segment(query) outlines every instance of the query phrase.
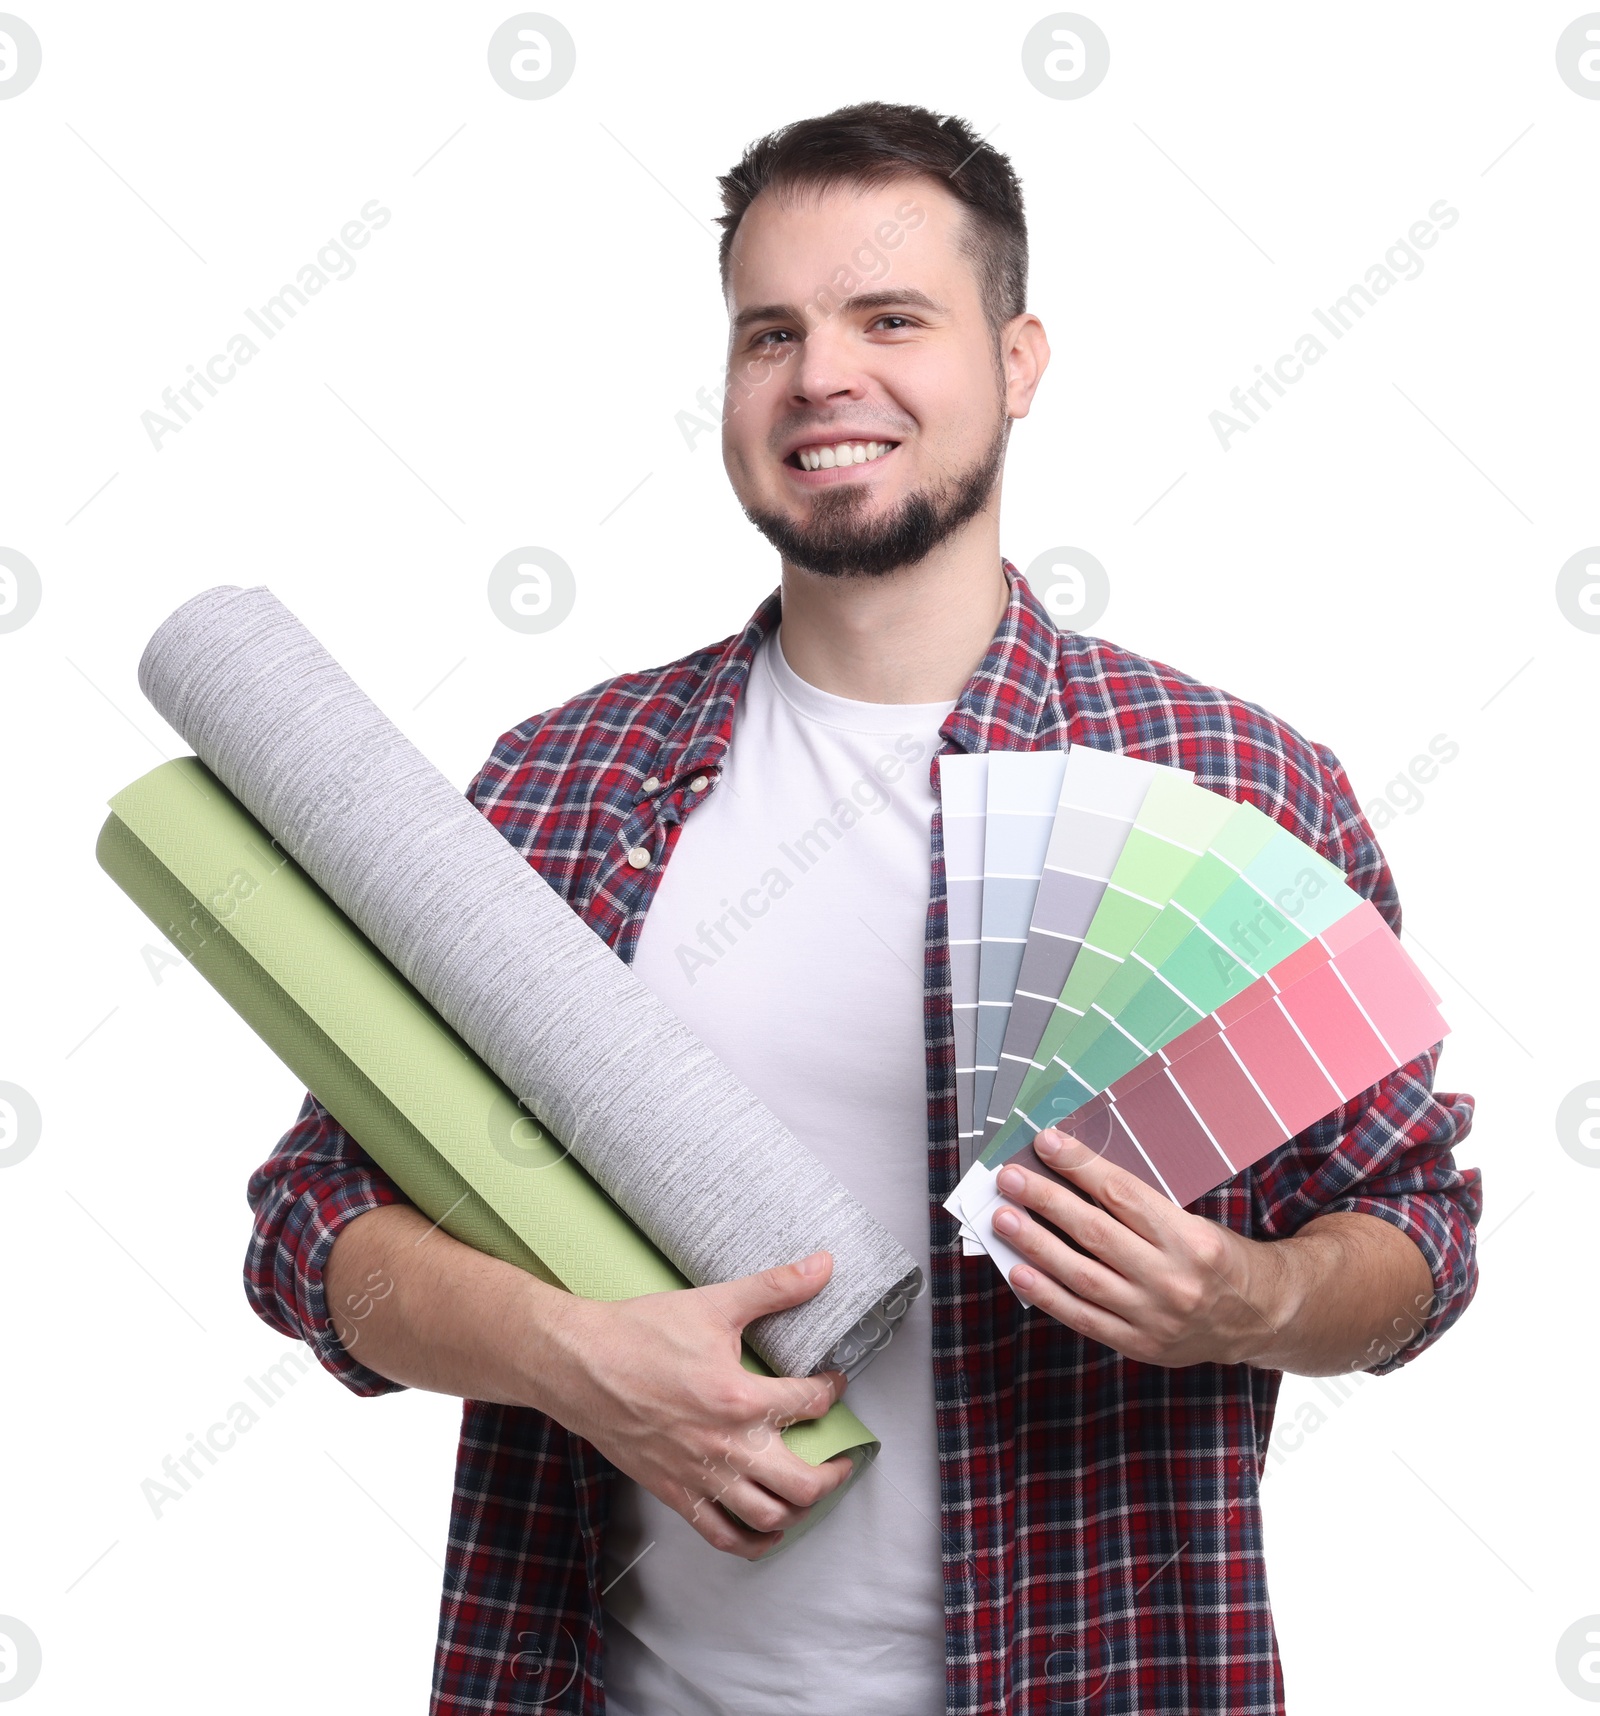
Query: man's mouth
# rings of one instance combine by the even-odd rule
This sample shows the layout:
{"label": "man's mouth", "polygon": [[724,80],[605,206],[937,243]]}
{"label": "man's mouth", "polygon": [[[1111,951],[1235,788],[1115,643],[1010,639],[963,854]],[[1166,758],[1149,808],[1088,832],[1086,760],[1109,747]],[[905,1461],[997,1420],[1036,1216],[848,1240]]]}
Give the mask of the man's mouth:
{"label": "man's mouth", "polygon": [[795,450],[783,462],[792,468],[809,471],[834,469],[874,462],[899,446],[898,442],[869,440],[807,445]]}

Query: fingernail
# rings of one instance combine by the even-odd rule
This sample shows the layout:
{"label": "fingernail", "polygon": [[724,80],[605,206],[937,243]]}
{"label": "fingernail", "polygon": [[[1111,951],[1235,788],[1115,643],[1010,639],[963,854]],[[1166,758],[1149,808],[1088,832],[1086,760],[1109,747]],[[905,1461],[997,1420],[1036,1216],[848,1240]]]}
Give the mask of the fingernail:
{"label": "fingernail", "polygon": [[993,1219],[993,1225],[996,1230],[1004,1234],[1011,1234],[1017,1231],[1020,1226],[1020,1219],[1017,1213],[1010,1209],[1004,1209],[996,1213]]}
{"label": "fingernail", "polygon": [[1037,1153],[1046,1158],[1054,1158],[1063,1146],[1063,1140],[1059,1134],[1051,1130],[1040,1132],[1035,1140],[1034,1147]]}
{"label": "fingernail", "polygon": [[1029,1290],[1035,1285],[1036,1277],[1032,1270],[1024,1266],[1020,1266],[1012,1272],[1011,1278],[1013,1285],[1025,1292]]}
{"label": "fingernail", "polygon": [[818,1250],[801,1260],[796,1266],[801,1274],[808,1277],[820,1274],[826,1265],[827,1252],[823,1250]]}
{"label": "fingernail", "polygon": [[1011,1193],[1019,1193],[1024,1190],[1026,1184],[1022,1171],[1014,1166],[1007,1165],[999,1174],[998,1181],[1001,1190]]}

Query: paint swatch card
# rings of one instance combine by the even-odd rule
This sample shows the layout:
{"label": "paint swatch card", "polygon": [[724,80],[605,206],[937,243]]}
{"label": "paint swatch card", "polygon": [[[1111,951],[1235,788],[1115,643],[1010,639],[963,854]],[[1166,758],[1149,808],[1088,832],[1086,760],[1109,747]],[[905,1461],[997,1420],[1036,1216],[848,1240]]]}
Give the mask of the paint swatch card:
{"label": "paint swatch card", "polygon": [[982,926],[973,1100],[972,1148],[963,1153],[961,1166],[965,1169],[984,1130],[1005,1035],[1068,764],[1067,751],[990,753],[987,779]]}
{"label": "paint swatch card", "polygon": [[[1024,893],[1038,841],[1043,782],[1032,754],[991,753],[983,797],[990,833],[984,885],[1003,884],[979,913],[972,1093],[963,1125],[982,1145],[944,1206],[962,1223],[965,1250],[981,1244],[1005,1272],[1021,1260],[993,1231],[998,1171],[1008,1160],[1047,1173],[1031,1148],[1036,1131],[1056,1124],[1184,1206],[1231,1177],[1443,1038],[1448,1031],[1435,992],[1370,902],[1350,888],[1340,871],[1261,810],[1198,787],[1185,772],[1077,746],[1066,758],[1038,880]],[[989,1067],[987,1012],[1005,1024]],[[1029,899],[1029,925],[1017,953],[1019,908]],[[1008,1005],[1000,992],[1014,961],[1015,979]],[[982,839],[965,827],[968,849],[982,852]],[[973,790],[961,810],[968,823],[978,794]]]}
{"label": "paint swatch card", "polygon": [[1059,1044],[1047,1073],[1054,1081],[1017,1119],[1033,1131],[1066,1121],[1076,1108],[1248,985],[1321,930],[1362,903],[1338,870],[1253,806],[1234,805],[1208,849],[1175,888],[1174,895]]}
{"label": "paint swatch card", "polygon": [[[963,1173],[973,1158],[977,1136],[973,1105],[982,928],[988,754],[963,755],[952,753],[938,758],[940,803],[947,898],[947,928],[956,1068],[955,1073],[959,1146]],[[964,1236],[963,1245],[970,1255],[981,1250],[974,1236]]]}
{"label": "paint swatch card", "polygon": [[1079,744],[1069,753],[998,1062],[983,1124],[985,1146],[1011,1112],[1087,932],[1158,765]]}
{"label": "paint swatch card", "polygon": [[1058,1052],[1072,1030],[1088,1013],[1103,987],[1129,958],[1134,948],[1235,807],[1232,802],[1197,786],[1175,770],[1160,769],[1151,782],[1034,1057],[1036,1066],[1026,1075],[1011,1116],[984,1150],[985,1160],[1000,1154],[1027,1124],[1023,1119],[1059,1074]]}
{"label": "paint swatch card", "polygon": [[[1435,994],[1374,906],[1367,900],[1073,1113],[1069,1133],[1182,1206],[1190,1204],[1439,1042],[1449,1032]],[[994,1180],[999,1168],[979,1162],[969,1171],[965,1217],[1004,1273],[1024,1260],[993,1232],[992,1217],[1002,1199]],[[1035,1156],[1029,1143],[1010,1157],[1029,1170],[1060,1179]]]}

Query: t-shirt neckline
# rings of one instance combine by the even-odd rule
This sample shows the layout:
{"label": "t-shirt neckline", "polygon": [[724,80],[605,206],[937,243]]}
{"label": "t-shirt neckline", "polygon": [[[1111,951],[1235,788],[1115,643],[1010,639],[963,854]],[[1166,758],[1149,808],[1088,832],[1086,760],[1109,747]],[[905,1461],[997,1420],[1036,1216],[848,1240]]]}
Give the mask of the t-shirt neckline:
{"label": "t-shirt neckline", "polygon": [[802,716],[817,723],[846,730],[877,733],[902,731],[908,726],[939,727],[959,700],[918,703],[877,703],[846,698],[819,688],[799,676],[787,661],[781,646],[781,625],[770,632],[758,657],[778,694]]}

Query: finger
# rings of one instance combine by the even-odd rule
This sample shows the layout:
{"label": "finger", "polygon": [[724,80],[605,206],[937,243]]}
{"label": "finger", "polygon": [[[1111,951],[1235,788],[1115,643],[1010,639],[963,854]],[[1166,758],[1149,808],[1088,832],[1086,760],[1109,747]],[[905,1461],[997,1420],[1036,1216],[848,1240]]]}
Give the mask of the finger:
{"label": "finger", "polygon": [[1107,1214],[1146,1239],[1158,1263],[1152,1273],[1139,1276],[1141,1286],[1156,1287],[1162,1274],[1176,1267],[1203,1270],[1232,1295],[1243,1298],[1238,1286],[1222,1268],[1219,1246],[1226,1231],[1214,1222],[1190,1213],[1136,1178],[1095,1156],[1086,1161],[1080,1154],[1082,1146],[1052,1128],[1040,1133],[1033,1142],[1041,1163],[1048,1163],[1045,1179],[1057,1171],[1094,1195]]}
{"label": "finger", "polygon": [[1160,1260],[1158,1252],[1144,1237],[1121,1222],[1116,1215],[1087,1201],[1069,1186],[1062,1185],[1049,1175],[1030,1172],[1011,1162],[999,1172],[996,1186],[1006,1201],[1033,1212],[1056,1227],[1095,1258],[1129,1279],[1145,1280]]}
{"label": "finger", "polygon": [[994,1213],[993,1227],[1012,1249],[1076,1297],[1126,1318],[1135,1312],[1144,1299],[1138,1287],[1094,1257],[1068,1244],[1024,1210],[1003,1206]]}
{"label": "finger", "polygon": [[766,1481],[759,1481],[754,1473],[731,1478],[727,1487],[716,1499],[740,1520],[758,1532],[787,1529],[805,1519],[814,1505],[846,1482],[852,1469],[848,1455],[842,1455],[816,1468],[796,1460],[798,1474],[784,1467],[777,1476],[784,1487],[776,1490]]}
{"label": "finger", "polygon": [[1038,1133],[1032,1147],[1045,1168],[1082,1187],[1096,1202],[1149,1243],[1165,1250],[1170,1246],[1174,1226],[1172,1217],[1178,1206],[1136,1176],[1078,1140],[1052,1127]]}
{"label": "finger", "polygon": [[713,1496],[701,1496],[677,1509],[680,1513],[712,1548],[750,1560],[757,1559],[776,1547],[781,1538],[780,1532],[754,1531],[722,1507]]}
{"label": "finger", "polygon": [[747,1479],[740,1479],[730,1484],[727,1490],[716,1498],[716,1505],[731,1515],[736,1522],[745,1526],[758,1535],[787,1529],[801,1521],[807,1513],[807,1509],[789,1502]]}
{"label": "finger", "polygon": [[815,1466],[794,1452],[777,1432],[757,1425],[743,1439],[743,1447],[731,1455],[727,1477],[744,1476],[796,1506],[809,1506],[850,1479],[855,1466],[846,1452]]}
{"label": "finger", "polygon": [[843,1371],[826,1370],[801,1378],[780,1377],[762,1378],[763,1392],[770,1396],[771,1403],[767,1410],[769,1418],[780,1429],[800,1420],[813,1420],[824,1416],[843,1395],[847,1381]]}
{"label": "finger", "polygon": [[718,1496],[718,1506],[724,1508],[744,1526],[755,1532],[784,1531],[803,1522],[810,1513],[810,1503],[790,1502],[783,1496],[776,1495],[763,1484],[752,1483],[748,1477],[740,1477]]}
{"label": "finger", "polygon": [[789,1264],[780,1265],[726,1282],[708,1284],[695,1291],[722,1316],[736,1333],[756,1318],[796,1306],[813,1297],[830,1280],[833,1258],[825,1249]]}
{"label": "finger", "polygon": [[1127,1356],[1136,1356],[1143,1348],[1139,1330],[1123,1318],[1078,1297],[1035,1267],[1019,1265],[1012,1269],[1008,1278],[1025,1301],[1069,1328]]}
{"label": "finger", "polygon": [[816,1466],[794,1455],[776,1465],[775,1469],[757,1468],[749,1475],[775,1496],[801,1509],[808,1509],[849,1481],[856,1467],[849,1453],[841,1453]]}

